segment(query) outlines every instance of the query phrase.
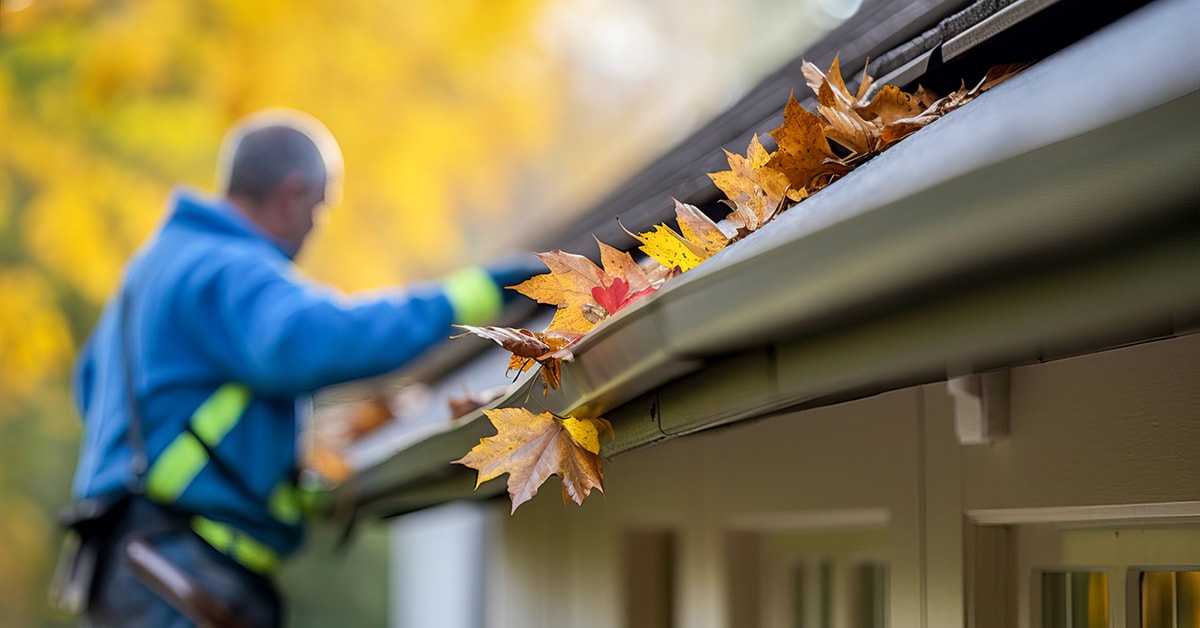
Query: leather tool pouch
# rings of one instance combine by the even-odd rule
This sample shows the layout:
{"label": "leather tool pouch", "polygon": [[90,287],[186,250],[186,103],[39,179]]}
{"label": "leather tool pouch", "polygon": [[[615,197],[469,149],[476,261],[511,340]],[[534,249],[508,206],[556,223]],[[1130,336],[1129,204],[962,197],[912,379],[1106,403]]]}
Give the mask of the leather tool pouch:
{"label": "leather tool pouch", "polygon": [[59,524],[65,528],[65,535],[57,564],[50,584],[49,602],[52,607],[61,612],[78,615],[87,610],[93,588],[94,579],[108,535],[119,520],[129,501],[128,495],[88,498],[71,503],[59,513]]}

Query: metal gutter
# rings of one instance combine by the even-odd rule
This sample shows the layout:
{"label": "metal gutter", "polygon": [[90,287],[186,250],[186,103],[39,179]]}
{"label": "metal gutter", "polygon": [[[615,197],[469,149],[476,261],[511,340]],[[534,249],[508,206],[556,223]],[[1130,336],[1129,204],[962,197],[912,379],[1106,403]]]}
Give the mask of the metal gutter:
{"label": "metal gutter", "polygon": [[[576,359],[563,370],[563,386],[543,398],[529,379],[497,405],[605,416],[614,422],[618,438],[605,446],[606,456],[720,424],[975,372],[1200,330],[1200,140],[1200,48],[1189,28],[1200,21],[1200,5],[1186,0],[1161,0],[1078,42],[904,141],[669,285],[657,295],[604,322],[575,348]],[[493,431],[479,412],[443,426],[364,469],[333,494],[360,516],[389,516],[456,498],[484,497],[504,491],[502,480],[472,491],[471,472],[448,463]]]}

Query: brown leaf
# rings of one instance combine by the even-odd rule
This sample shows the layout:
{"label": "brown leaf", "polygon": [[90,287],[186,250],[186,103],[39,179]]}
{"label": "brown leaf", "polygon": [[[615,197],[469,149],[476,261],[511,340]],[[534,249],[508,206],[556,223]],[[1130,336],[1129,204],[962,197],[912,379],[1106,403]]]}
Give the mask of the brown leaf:
{"label": "brown leaf", "polygon": [[921,114],[925,108],[916,97],[905,92],[893,85],[885,85],[876,95],[867,106],[860,110],[878,119],[885,126],[900,119],[915,117]]}
{"label": "brown leaf", "polygon": [[825,136],[821,119],[816,115],[804,109],[793,96],[789,96],[784,111],[784,124],[769,133],[777,141],[778,149],[770,158],[766,165],[784,173],[792,189],[812,191],[814,181],[822,176],[837,173],[839,166]]}
{"label": "brown leaf", "polygon": [[986,91],[1011,78],[1033,64],[1029,63],[1013,63],[994,66],[988,69],[983,78],[970,92],[973,95]]}
{"label": "brown leaf", "polygon": [[893,143],[926,126],[941,117],[941,114],[935,113],[931,114],[926,114],[910,118],[896,120],[884,127],[881,133],[881,139],[886,143]]}
{"label": "brown leaf", "polygon": [[[851,100],[838,74],[840,88],[832,86],[829,81],[822,83],[818,90],[818,112],[825,121],[823,132],[830,139],[840,144],[854,153],[863,154],[871,152],[877,145],[878,127],[863,119],[855,109],[855,102]],[[832,67],[830,77],[835,76]]]}
{"label": "brown leaf", "polygon": [[603,491],[602,463],[599,456],[600,435],[612,433],[611,424],[601,418],[590,419],[558,418],[548,413],[535,414],[523,408],[504,408],[483,411],[497,430],[496,436],[485,438],[464,457],[453,462],[478,470],[476,487],[505,473],[510,474],[507,485],[512,503],[512,512],[535,495],[539,487],[552,475],[560,475],[564,496],[581,505],[593,488]]}
{"label": "brown leaf", "polygon": [[914,99],[918,101],[922,107],[927,108],[939,99],[938,98],[935,92],[926,89],[919,84],[917,90],[914,95]]}
{"label": "brown leaf", "polygon": [[[535,362],[541,365],[543,379],[550,388],[557,389],[560,384],[561,361],[572,358],[568,347],[572,341],[564,337],[522,329],[502,327],[481,327],[465,325],[456,325],[471,334],[491,340],[513,354],[509,364],[509,371],[524,372]],[[454,337],[463,337],[465,333]]]}
{"label": "brown leaf", "polygon": [[[505,349],[517,356],[524,358],[536,358],[551,351],[547,335],[525,329],[489,326],[484,327],[465,325],[457,325],[455,326],[466,330],[471,334],[494,341]],[[465,334],[453,337],[461,337]]]}

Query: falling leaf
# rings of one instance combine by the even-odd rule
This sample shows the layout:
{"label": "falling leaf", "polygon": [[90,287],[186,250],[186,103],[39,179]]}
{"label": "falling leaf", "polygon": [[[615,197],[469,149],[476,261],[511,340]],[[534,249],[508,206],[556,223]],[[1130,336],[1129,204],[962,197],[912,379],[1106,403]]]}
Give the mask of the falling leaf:
{"label": "falling leaf", "polygon": [[612,434],[611,423],[601,418],[559,418],[547,413],[535,414],[523,408],[503,408],[483,411],[498,432],[495,436],[484,438],[466,456],[453,462],[478,470],[476,487],[505,473],[509,474],[507,486],[512,503],[512,512],[535,495],[540,486],[552,475],[559,475],[562,481],[564,502],[569,499],[580,505],[593,488],[603,491],[602,463],[599,454],[600,434]]}

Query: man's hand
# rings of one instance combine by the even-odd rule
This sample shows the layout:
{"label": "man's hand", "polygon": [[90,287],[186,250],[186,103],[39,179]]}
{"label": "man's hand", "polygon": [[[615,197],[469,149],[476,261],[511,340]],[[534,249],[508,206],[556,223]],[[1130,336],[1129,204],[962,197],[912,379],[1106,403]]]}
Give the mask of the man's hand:
{"label": "man's hand", "polygon": [[512,253],[501,257],[485,265],[465,268],[450,274],[444,280],[445,293],[455,311],[456,323],[473,325],[485,325],[498,315],[505,304],[515,301],[520,294],[505,288],[517,285],[537,274],[548,271],[547,267],[531,253]]}

